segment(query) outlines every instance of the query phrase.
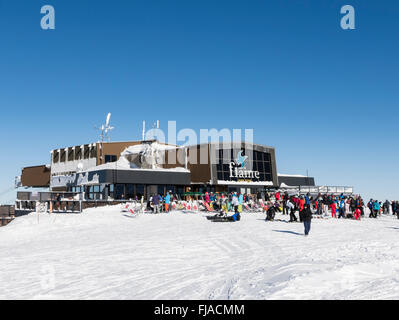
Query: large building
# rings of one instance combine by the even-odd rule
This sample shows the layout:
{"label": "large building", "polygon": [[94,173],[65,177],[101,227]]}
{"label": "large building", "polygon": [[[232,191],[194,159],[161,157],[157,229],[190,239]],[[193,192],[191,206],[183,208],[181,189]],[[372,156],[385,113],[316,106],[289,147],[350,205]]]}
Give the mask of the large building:
{"label": "large building", "polygon": [[[237,191],[251,193],[280,187],[274,148],[257,144],[247,143],[233,144],[211,143],[185,147],[165,144],[152,140],[150,141],[102,142],[51,150],[51,164],[24,168],[21,177],[21,186],[48,188],[53,192],[69,192],[84,193],[86,199],[127,199],[171,191],[178,194],[189,192],[202,192],[206,191],[221,192]],[[314,185],[314,179],[310,179],[297,182]]]}
{"label": "large building", "polygon": [[300,175],[285,175],[277,173],[275,148],[263,145],[243,142],[230,144],[216,143],[209,143],[190,146],[179,146],[162,143],[155,140],[148,141],[100,142],[52,150],[50,164],[23,168],[20,180],[20,187],[45,188],[52,194],[65,192],[80,195],[80,199],[89,201],[96,200],[108,201],[146,198],[156,193],[164,194],[168,191],[177,194],[212,192],[229,192],[234,191],[251,194],[282,188],[299,190],[313,193],[324,192],[336,192],[352,193],[352,188],[342,187],[316,187],[314,178]]}

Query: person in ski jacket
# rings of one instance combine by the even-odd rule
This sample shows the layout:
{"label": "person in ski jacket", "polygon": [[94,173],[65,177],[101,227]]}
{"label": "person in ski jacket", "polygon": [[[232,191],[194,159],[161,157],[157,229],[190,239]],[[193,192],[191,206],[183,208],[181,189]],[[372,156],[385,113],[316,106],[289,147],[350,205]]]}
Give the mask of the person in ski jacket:
{"label": "person in ski jacket", "polygon": [[299,218],[300,222],[303,222],[303,218],[302,213],[305,207],[305,200],[303,196],[302,195],[299,201]]}
{"label": "person in ski jacket", "polygon": [[351,199],[348,199],[345,203],[345,216],[347,217],[352,215],[350,208],[350,205]]}
{"label": "person in ski jacket", "polygon": [[243,194],[240,193],[238,197],[239,206],[240,205],[242,205],[243,201]]}
{"label": "person in ski jacket", "polygon": [[389,214],[390,206],[391,208],[391,203],[387,200],[386,200],[383,205],[383,208],[384,214]]}
{"label": "person in ski jacket", "polygon": [[305,200],[302,195],[299,201],[299,209],[301,212],[304,208],[305,202]]}
{"label": "person in ski jacket", "polygon": [[342,198],[339,203],[339,214],[338,218],[345,218],[345,202],[343,198]]}
{"label": "person in ski jacket", "polygon": [[362,196],[358,196],[356,203],[357,204],[357,208],[359,208],[361,212],[362,217],[364,214],[364,203],[362,198],[360,197]]}
{"label": "person in ski jacket", "polygon": [[290,218],[289,222],[293,222],[295,221],[296,223],[297,219],[295,215],[295,207],[294,203],[290,200],[288,199],[286,203],[286,207],[289,209],[290,213]]}
{"label": "person in ski jacket", "polygon": [[373,217],[374,216],[373,213],[373,206],[374,202],[373,199],[370,199],[370,200],[367,205],[367,206],[370,211],[369,218]]}
{"label": "person in ski jacket", "polygon": [[165,212],[169,212],[170,200],[170,195],[168,192],[164,199],[165,205]]}
{"label": "person in ski jacket", "polygon": [[337,218],[336,213],[336,203],[334,202],[332,202],[329,207],[330,207],[332,215],[333,218]]}
{"label": "person in ski jacket", "polygon": [[373,204],[373,217],[376,218],[377,218],[377,214],[378,215],[381,208],[380,203],[376,200]]}
{"label": "person in ski jacket", "polygon": [[305,236],[308,236],[309,233],[311,228],[312,212],[310,206],[307,204],[305,204],[304,208],[302,211],[302,217],[304,225],[304,229]]}
{"label": "person in ski jacket", "polygon": [[237,212],[232,216],[233,221],[240,221],[240,217],[241,219],[240,215],[240,214],[241,213]]}
{"label": "person in ski jacket", "polygon": [[267,214],[266,217],[265,221],[273,221],[275,216],[276,211],[276,207],[275,206],[271,206],[270,209],[269,207],[266,213]]}
{"label": "person in ski jacket", "polygon": [[392,212],[394,216],[396,213],[397,208],[397,204],[396,201],[392,201],[391,204]]}
{"label": "person in ski jacket", "polygon": [[361,212],[359,208],[357,208],[355,212],[355,219],[357,220],[361,220],[361,217],[360,219],[361,215]]}
{"label": "person in ski jacket", "polygon": [[310,196],[308,192],[305,197],[305,205],[306,203],[309,207],[310,205]]}
{"label": "person in ski jacket", "polygon": [[239,203],[238,198],[236,193],[234,193],[232,197],[232,205],[234,208],[235,213],[238,213],[238,209]]}
{"label": "person in ski jacket", "polygon": [[211,202],[208,192],[206,192],[205,195],[205,202],[208,204]]}
{"label": "person in ski jacket", "polygon": [[152,201],[154,205],[154,213],[159,213],[160,211],[159,205],[160,205],[161,200],[161,196],[158,194],[157,194],[152,197]]}

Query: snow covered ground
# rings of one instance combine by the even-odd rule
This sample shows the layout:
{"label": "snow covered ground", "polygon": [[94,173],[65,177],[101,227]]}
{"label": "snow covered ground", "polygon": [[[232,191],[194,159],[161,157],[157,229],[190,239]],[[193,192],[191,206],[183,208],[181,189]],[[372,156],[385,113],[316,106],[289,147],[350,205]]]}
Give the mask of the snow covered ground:
{"label": "snow covered ground", "polygon": [[[179,212],[157,215],[144,215],[134,218],[117,207],[86,210],[82,215],[32,214],[18,218],[6,227],[0,228],[0,299],[7,299],[355,299],[399,299],[399,220],[387,215],[375,220],[366,218],[360,222],[351,220],[313,219],[310,237],[304,238],[302,224],[282,221],[266,222],[262,213],[244,213],[241,221],[234,223],[211,223],[201,214],[186,214]],[[276,217],[285,220],[286,216]]]}

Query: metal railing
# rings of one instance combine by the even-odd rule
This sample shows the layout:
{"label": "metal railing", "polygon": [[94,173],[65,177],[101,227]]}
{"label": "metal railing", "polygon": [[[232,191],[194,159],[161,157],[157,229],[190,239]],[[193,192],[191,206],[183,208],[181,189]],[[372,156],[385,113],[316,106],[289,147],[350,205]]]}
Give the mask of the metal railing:
{"label": "metal railing", "polygon": [[305,193],[316,194],[347,194],[349,195],[354,193],[354,189],[353,187],[345,186],[298,186],[294,187],[286,187],[288,188],[282,187],[279,189],[284,190],[296,191],[301,194],[307,194]]}

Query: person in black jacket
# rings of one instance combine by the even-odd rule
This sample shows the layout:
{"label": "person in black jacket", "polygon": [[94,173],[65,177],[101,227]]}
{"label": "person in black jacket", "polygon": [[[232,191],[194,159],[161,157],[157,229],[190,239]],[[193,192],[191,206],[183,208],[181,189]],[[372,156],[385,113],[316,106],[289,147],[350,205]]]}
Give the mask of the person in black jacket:
{"label": "person in black jacket", "polygon": [[302,211],[302,219],[304,224],[305,232],[305,236],[308,236],[311,227],[312,213],[310,206],[307,203],[306,205],[305,203],[304,208]]}

